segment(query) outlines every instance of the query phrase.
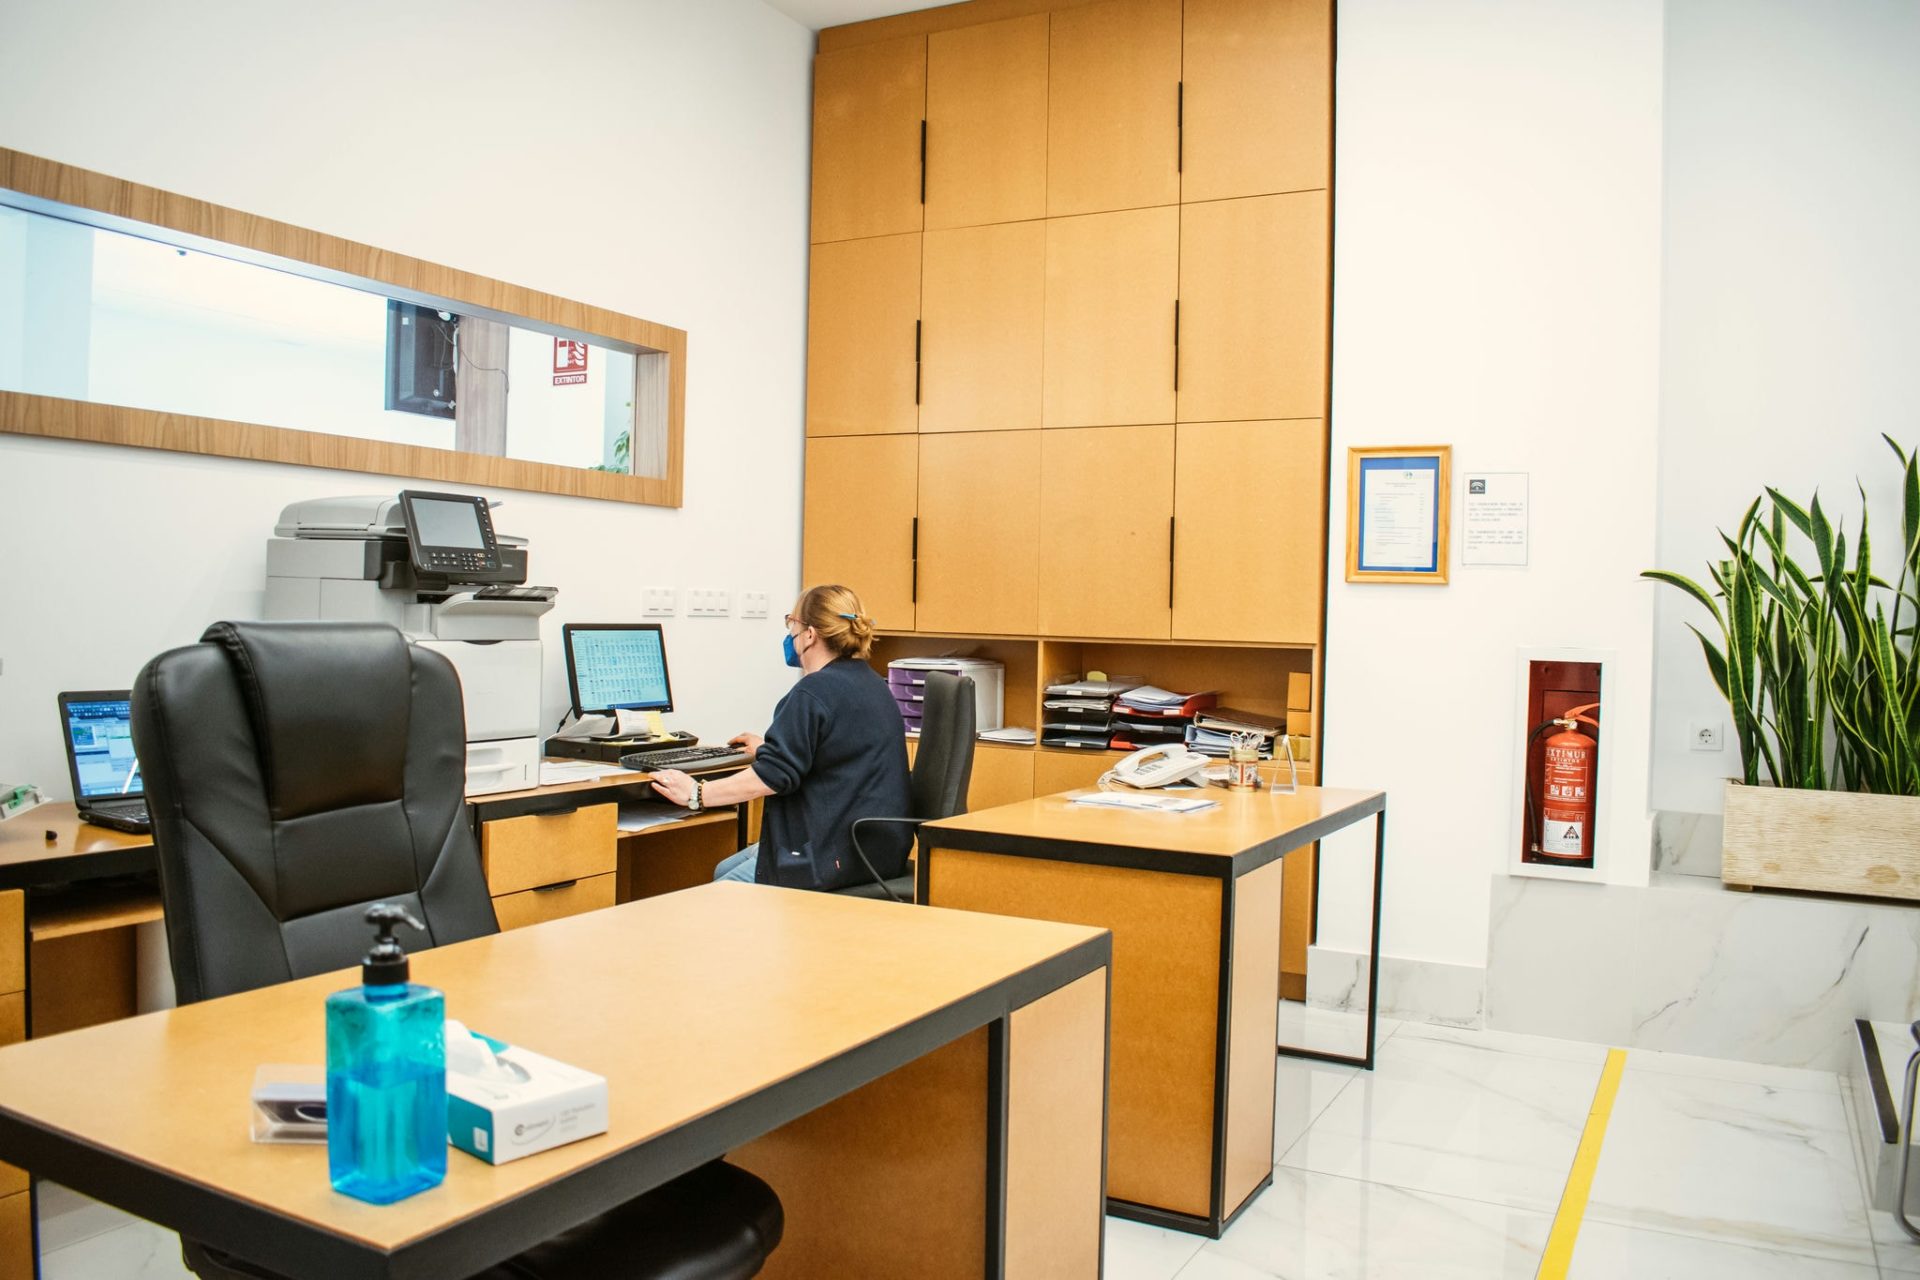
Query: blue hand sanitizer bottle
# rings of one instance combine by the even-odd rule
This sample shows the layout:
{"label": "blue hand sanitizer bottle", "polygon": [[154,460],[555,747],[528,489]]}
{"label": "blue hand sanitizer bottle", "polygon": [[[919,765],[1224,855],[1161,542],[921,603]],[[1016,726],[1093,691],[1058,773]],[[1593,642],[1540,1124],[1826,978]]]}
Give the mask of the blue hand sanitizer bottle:
{"label": "blue hand sanitizer bottle", "polygon": [[440,1184],[446,1175],[448,1145],[443,994],[409,982],[409,960],[392,932],[400,922],[424,929],[403,907],[378,903],[367,910],[366,919],[378,931],[375,944],[362,961],[362,985],[335,993],[326,1001],[328,1145],[330,1179],[335,1191],[377,1204],[390,1203]]}

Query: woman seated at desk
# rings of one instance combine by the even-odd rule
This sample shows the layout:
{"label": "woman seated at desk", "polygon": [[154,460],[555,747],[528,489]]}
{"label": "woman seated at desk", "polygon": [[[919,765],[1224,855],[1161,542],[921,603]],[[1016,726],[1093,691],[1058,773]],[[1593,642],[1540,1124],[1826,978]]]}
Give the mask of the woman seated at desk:
{"label": "woman seated at desk", "polygon": [[784,660],[805,673],[778,706],[764,737],[746,732],[730,740],[750,757],[750,768],[709,782],[664,769],[653,780],[654,789],[672,802],[694,808],[736,804],[766,796],[761,841],[718,863],[714,878],[808,889],[829,889],[903,873],[912,837],[908,828],[888,825],[865,843],[875,866],[865,867],[851,842],[852,822],[865,817],[902,817],[911,812],[903,719],[885,681],[868,664],[875,627],[850,588],[830,584],[805,591],[785,621]]}

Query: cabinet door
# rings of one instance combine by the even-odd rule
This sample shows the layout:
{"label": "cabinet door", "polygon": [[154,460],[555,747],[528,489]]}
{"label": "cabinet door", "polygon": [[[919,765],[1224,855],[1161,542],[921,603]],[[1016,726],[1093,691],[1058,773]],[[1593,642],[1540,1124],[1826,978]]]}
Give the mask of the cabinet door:
{"label": "cabinet door", "polygon": [[1032,221],[927,233],[925,244],[920,430],[924,432],[1036,429],[1041,422],[1046,223]]}
{"label": "cabinet door", "polygon": [[915,627],[913,542],[919,445],[917,435],[826,438],[808,440],[806,450],[803,527],[803,586],[837,583],[852,587],[878,626],[890,630],[911,630]]}
{"label": "cabinet door", "polygon": [[1043,635],[1166,639],[1169,635],[1169,579],[1174,488],[1175,434],[1173,426],[1135,426],[1042,432],[1040,552],[1040,630]]}
{"label": "cabinet door", "polygon": [[1047,428],[1164,423],[1173,420],[1175,300],[1179,275],[1179,208],[1175,206],[1048,221],[1044,354],[1044,424]]}
{"label": "cabinet door", "polygon": [[1183,116],[1181,199],[1189,202],[1328,187],[1331,148],[1332,54],[1332,0],[1186,0],[1184,17]]}
{"label": "cabinet door", "polygon": [[1178,421],[1235,421],[1326,416],[1329,252],[1326,192],[1310,192],[1181,206]]}
{"label": "cabinet door", "polygon": [[873,434],[916,431],[918,418],[916,399],[917,324],[920,316],[921,235],[911,234],[814,245],[810,262],[807,405],[808,435]]}
{"label": "cabinet door", "polygon": [[922,228],[921,130],[925,118],[926,46],[923,35],[818,54],[815,59],[812,188],[812,239],[815,243],[914,231]]}
{"label": "cabinet door", "polygon": [[1110,0],[1056,11],[1051,18],[1047,202],[1049,216],[1170,204],[1179,201],[1178,119],[1181,70],[1181,0]]}
{"label": "cabinet door", "polygon": [[1048,17],[1045,13],[930,34],[928,38],[926,226],[931,229],[1035,219],[1045,215],[1048,94]]}
{"label": "cabinet door", "polygon": [[1032,635],[1037,625],[1037,534],[1040,479],[1040,432],[996,432],[921,435],[919,489],[920,565],[917,627],[918,631]]}
{"label": "cabinet door", "polygon": [[1172,637],[1177,640],[1251,641],[1298,644],[1319,643],[1325,563],[1325,423],[1317,419],[1287,421],[1190,423],[1178,427],[1177,450]]}

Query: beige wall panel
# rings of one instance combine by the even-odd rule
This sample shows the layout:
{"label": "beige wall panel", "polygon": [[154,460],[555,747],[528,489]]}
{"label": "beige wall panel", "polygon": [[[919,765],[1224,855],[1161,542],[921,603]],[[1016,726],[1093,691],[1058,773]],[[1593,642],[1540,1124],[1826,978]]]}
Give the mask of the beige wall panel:
{"label": "beige wall panel", "polygon": [[1180,331],[1178,417],[1180,422],[1325,417],[1327,404],[1329,232],[1325,191],[1182,206],[1180,243]]}
{"label": "beige wall panel", "polygon": [[1006,1251],[1006,1280],[1052,1280],[1059,1277],[1096,1277],[1100,1272],[1104,1215],[1102,1154],[1106,1118],[1107,974],[1104,968],[1013,1012],[1009,1020]]}
{"label": "beige wall panel", "polygon": [[808,440],[804,492],[802,580],[807,584],[838,583],[852,587],[880,628],[910,630],[916,621],[913,599],[913,522],[917,509],[919,441],[916,435]]}
{"label": "beige wall panel", "polygon": [[1188,202],[1327,187],[1330,181],[1332,93],[1332,0],[1185,0],[1183,38],[1184,124],[1181,199]]}
{"label": "beige wall panel", "polygon": [[919,35],[816,55],[814,65],[813,157],[811,198],[812,240],[816,243],[921,230],[922,224],[920,149],[926,99],[926,37]]}
{"label": "beige wall panel", "polygon": [[1053,13],[1051,38],[1047,203],[1050,216],[1171,204],[1179,200],[1178,99],[1181,70],[1181,0],[1110,0]]}
{"label": "beige wall panel", "polygon": [[1040,631],[1046,635],[1083,635],[1164,639],[1169,636],[1169,520],[1174,511],[1175,430],[1171,425],[1050,430],[1042,433],[1040,524]]}
{"label": "beige wall panel", "polygon": [[942,849],[930,855],[931,905],[1106,927],[1114,933],[1108,1196],[1203,1216],[1209,1210],[1219,974],[1221,883],[1218,879]]}
{"label": "beige wall panel", "polygon": [[1036,219],[1046,213],[1046,164],[1048,88],[1048,15],[1037,14],[929,35],[927,45],[927,104],[928,138],[926,224],[929,229]]}
{"label": "beige wall panel", "polygon": [[1174,509],[1176,518],[1172,634],[1175,639],[1316,644],[1322,630],[1322,594],[1325,565],[1325,423],[1317,418],[1291,421],[1191,423],[1178,426]]}
{"label": "beige wall panel", "polygon": [[1280,980],[1280,942],[1283,875],[1286,859],[1270,863],[1238,879],[1235,886],[1231,1022],[1229,1044],[1223,1212],[1231,1213],[1271,1171],[1278,1153],[1274,1150],[1277,1020]]}
{"label": "beige wall panel", "polygon": [[987,1032],[983,1027],[729,1154],[730,1160],[767,1181],[781,1198],[786,1223],[782,1241],[761,1274],[766,1280],[912,1276],[917,1280],[976,1280],[984,1273],[986,1216]]}
{"label": "beige wall panel", "polygon": [[915,402],[916,325],[921,308],[921,235],[914,233],[813,246],[810,261],[807,405],[807,432],[810,436],[907,433],[917,430],[918,408]]}
{"label": "beige wall panel", "polygon": [[1048,224],[1044,387],[1044,423],[1048,428],[1162,423],[1174,420],[1174,307],[1179,279],[1180,209],[1170,207],[1051,220]]}
{"label": "beige wall panel", "polygon": [[1032,635],[1037,624],[1037,538],[1040,477],[1038,432],[989,432],[920,436],[920,565],[917,628],[924,631]]}
{"label": "beige wall panel", "polygon": [[921,403],[918,420],[922,432],[1035,429],[1041,425],[1042,347],[1045,307],[1046,223],[1035,221],[927,233],[925,240]]}

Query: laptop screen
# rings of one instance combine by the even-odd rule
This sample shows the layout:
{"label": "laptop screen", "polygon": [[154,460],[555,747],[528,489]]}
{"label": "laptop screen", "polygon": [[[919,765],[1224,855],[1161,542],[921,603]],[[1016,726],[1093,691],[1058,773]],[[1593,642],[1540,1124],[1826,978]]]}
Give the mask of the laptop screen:
{"label": "laptop screen", "polygon": [[123,696],[86,700],[65,700],[68,739],[78,800],[141,797],[143,785],[133,747],[129,699]]}
{"label": "laptop screen", "polygon": [[617,709],[673,711],[661,626],[657,624],[567,624],[562,627],[573,707],[581,713],[602,713]]}

